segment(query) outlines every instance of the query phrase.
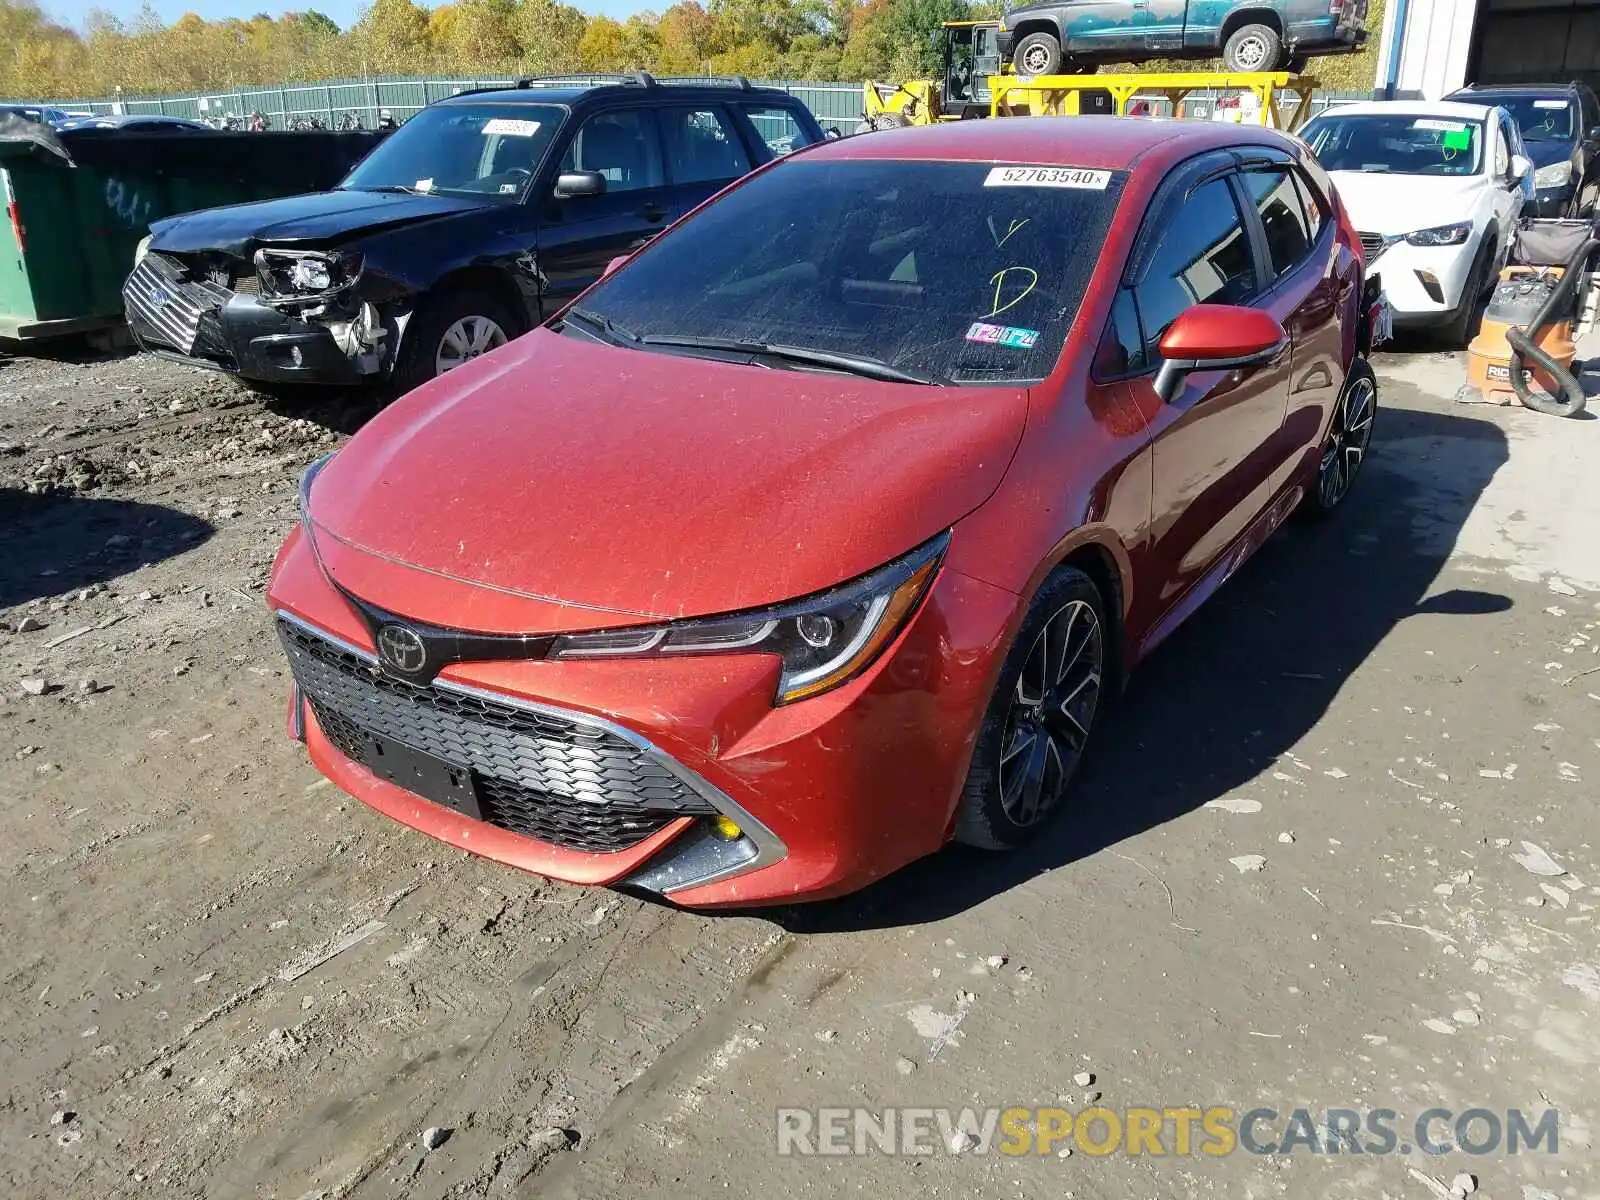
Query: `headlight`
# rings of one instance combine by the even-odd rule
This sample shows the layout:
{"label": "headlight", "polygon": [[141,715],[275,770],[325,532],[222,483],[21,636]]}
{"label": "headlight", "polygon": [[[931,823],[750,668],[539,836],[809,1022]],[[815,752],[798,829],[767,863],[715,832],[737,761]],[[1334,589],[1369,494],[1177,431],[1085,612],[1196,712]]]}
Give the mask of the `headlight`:
{"label": "headlight", "polygon": [[144,260],[148,253],[152,239],[152,235],[145,235],[137,244],[133,259],[133,265],[136,267]]}
{"label": "headlight", "polygon": [[331,452],[322,456],[309,465],[302,474],[298,489],[298,501],[302,519],[309,519],[309,504],[311,488],[315,478],[331,460],[336,452]]}
{"label": "headlight", "polygon": [[1472,231],[1472,224],[1469,222],[1436,227],[1422,230],[1406,235],[1406,241],[1414,246],[1433,247],[1460,245],[1467,241]]}
{"label": "headlight", "polygon": [[254,260],[263,291],[269,295],[278,297],[311,296],[339,290],[355,282],[362,270],[363,260],[361,254],[341,251],[320,252],[294,251],[264,248],[257,251]]}
{"label": "headlight", "polygon": [[849,681],[869,666],[915,612],[935,576],[948,543],[947,534],[930,541],[908,555],[847,584],[793,603],[753,612],[653,626],[566,635],[557,638],[549,657],[566,660],[741,652],[773,653],[783,661],[776,703],[783,704],[820,694]]}
{"label": "headlight", "polygon": [[1536,188],[1556,187],[1565,185],[1570,182],[1572,175],[1572,165],[1570,161],[1557,162],[1537,169],[1534,175],[1534,183]]}

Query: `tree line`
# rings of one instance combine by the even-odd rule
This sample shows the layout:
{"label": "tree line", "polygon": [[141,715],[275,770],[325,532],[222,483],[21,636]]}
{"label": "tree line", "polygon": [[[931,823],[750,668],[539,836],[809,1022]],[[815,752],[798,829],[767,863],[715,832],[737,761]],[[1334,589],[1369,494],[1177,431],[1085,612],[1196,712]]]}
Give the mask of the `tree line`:
{"label": "tree line", "polygon": [[[80,30],[57,24],[32,0],[0,0],[0,98],[39,100],[214,91],[370,75],[540,75],[644,69],[663,75],[729,74],[800,80],[899,80],[932,75],[939,67],[934,38],[943,21],[991,18],[999,13],[1000,0],[682,0],[661,11],[643,11],[623,21],[586,13],[560,0],[454,0],[429,8],[410,0],[375,0],[348,30],[316,11],[209,21],[190,13],[166,25],[148,5],[129,23],[95,9]],[[1327,88],[1361,89],[1372,84],[1375,54],[1371,44],[1362,54],[1323,60],[1312,67]],[[1375,36],[1381,25],[1381,0],[1368,19]]]}

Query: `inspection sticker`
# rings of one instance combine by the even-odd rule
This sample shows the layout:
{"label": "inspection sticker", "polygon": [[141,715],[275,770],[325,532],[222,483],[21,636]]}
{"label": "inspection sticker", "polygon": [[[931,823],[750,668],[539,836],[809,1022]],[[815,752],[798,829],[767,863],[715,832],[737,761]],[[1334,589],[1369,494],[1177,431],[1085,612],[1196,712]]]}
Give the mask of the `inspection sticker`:
{"label": "inspection sticker", "polygon": [[1413,122],[1413,128],[1421,130],[1452,132],[1463,132],[1467,131],[1467,125],[1461,122],[1423,118],[1419,118]]}
{"label": "inspection sticker", "polygon": [[500,135],[520,137],[533,137],[541,127],[541,122],[519,119],[495,118],[487,121],[481,130],[484,135]]}
{"label": "inspection sticker", "polygon": [[985,187],[1019,186],[1024,187],[1046,187],[1097,190],[1106,190],[1111,177],[1111,171],[1073,168],[1034,166],[994,167],[988,174],[984,182]]}
{"label": "inspection sticker", "polygon": [[966,340],[1023,349],[1033,348],[1039,336],[1039,331],[1024,328],[995,325],[979,322],[971,325],[965,336]]}

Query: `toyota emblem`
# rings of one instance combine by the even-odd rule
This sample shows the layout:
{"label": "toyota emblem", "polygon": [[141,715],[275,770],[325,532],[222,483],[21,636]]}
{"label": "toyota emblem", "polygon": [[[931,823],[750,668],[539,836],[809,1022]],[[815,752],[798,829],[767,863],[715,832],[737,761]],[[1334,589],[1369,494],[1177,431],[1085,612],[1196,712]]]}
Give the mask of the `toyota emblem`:
{"label": "toyota emblem", "polygon": [[406,674],[416,673],[424,667],[427,656],[425,644],[416,632],[404,625],[390,624],[379,628],[377,639],[378,647],[382,660],[393,669]]}

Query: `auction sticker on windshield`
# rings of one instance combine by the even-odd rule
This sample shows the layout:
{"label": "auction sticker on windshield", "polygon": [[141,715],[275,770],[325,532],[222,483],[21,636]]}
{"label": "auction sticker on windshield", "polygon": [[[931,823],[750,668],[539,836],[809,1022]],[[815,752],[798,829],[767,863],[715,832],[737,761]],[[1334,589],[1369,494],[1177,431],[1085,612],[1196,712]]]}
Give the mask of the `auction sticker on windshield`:
{"label": "auction sticker on windshield", "polygon": [[1413,122],[1413,129],[1447,132],[1466,132],[1467,125],[1461,122],[1424,118],[1420,118]]}
{"label": "auction sticker on windshield", "polygon": [[1037,166],[993,167],[984,181],[984,187],[1019,186],[1106,190],[1112,173],[1106,170]]}
{"label": "auction sticker on windshield", "polygon": [[494,118],[486,122],[482,128],[483,135],[499,135],[521,137],[533,137],[541,127],[541,122],[520,119]]}

